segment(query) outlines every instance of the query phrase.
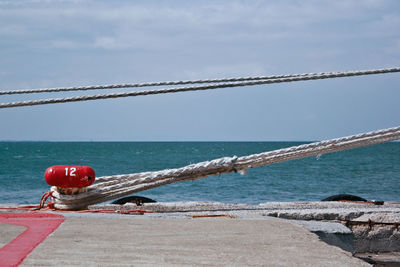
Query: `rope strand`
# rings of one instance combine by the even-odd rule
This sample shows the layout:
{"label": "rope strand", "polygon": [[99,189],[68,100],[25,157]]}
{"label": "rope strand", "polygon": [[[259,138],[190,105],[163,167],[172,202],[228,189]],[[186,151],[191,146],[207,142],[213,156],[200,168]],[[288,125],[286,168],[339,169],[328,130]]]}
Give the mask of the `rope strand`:
{"label": "rope strand", "polygon": [[212,84],[211,85],[186,87],[157,89],[144,91],[139,91],[116,93],[82,96],[59,98],[37,100],[16,102],[2,103],[0,104],[0,108],[6,108],[26,106],[31,106],[49,104],[72,102],[95,100],[124,97],[149,95],[173,93],[181,92],[196,91],[217,89],[259,85],[277,83],[301,81],[323,79],[345,77],[365,75],[389,73],[394,72],[400,72],[400,68],[392,68],[390,69],[383,69],[359,71],[335,72],[309,75],[305,74],[300,76],[291,76],[284,78],[263,79],[254,81],[249,80],[249,78],[244,82],[236,82]]}
{"label": "rope strand", "polygon": [[[47,88],[37,89],[13,90],[5,91],[0,91],[0,95],[22,94],[39,93],[57,92],[70,91],[86,91],[90,90],[111,89],[143,87],[174,85],[198,84],[211,83],[234,82],[248,81],[263,80],[296,77],[328,75],[340,73],[341,72],[321,72],[319,73],[308,73],[296,74],[276,75],[268,76],[246,77],[233,78],[211,79],[196,80],[178,81],[146,82],[148,83],[134,83],[120,84],[100,85],[82,86],[70,87]],[[354,74],[357,75],[376,74],[381,73],[396,72],[400,71],[400,68],[392,68],[388,69],[383,69],[360,71],[348,71],[342,73],[365,73],[363,74]]]}
{"label": "rope strand", "polygon": [[101,177],[97,178],[98,183],[88,187],[88,191],[77,195],[63,195],[57,192],[54,187],[50,190],[53,192],[52,196],[55,200],[55,207],[59,209],[79,209],[90,205],[99,203],[128,195],[137,192],[176,182],[197,179],[214,175],[245,170],[249,168],[257,167],[300,158],[315,156],[360,147],[396,140],[400,139],[400,126],[398,127],[390,128],[356,135],[296,146],[262,153],[239,157],[226,157],[190,165],[180,168],[163,170],[159,171],[120,175]]}
{"label": "rope strand", "polygon": [[151,82],[143,83],[112,84],[108,85],[94,85],[88,86],[66,87],[53,88],[31,89],[18,90],[0,91],[0,95],[24,94],[37,93],[59,92],[68,91],[84,91],[95,90],[110,89],[129,88],[150,87],[174,85],[199,84],[210,83],[233,82],[245,81],[258,80],[263,80],[279,78],[306,76],[320,74],[328,74],[326,73],[313,73],[309,74],[305,74],[279,75],[270,76],[248,77],[233,78],[211,79],[198,80],[176,81]]}

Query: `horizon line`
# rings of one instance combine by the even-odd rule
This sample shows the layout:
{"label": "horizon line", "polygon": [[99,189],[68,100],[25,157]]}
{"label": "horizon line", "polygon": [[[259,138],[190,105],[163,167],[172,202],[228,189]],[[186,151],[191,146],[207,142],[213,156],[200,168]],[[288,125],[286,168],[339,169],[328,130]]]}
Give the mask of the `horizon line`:
{"label": "horizon line", "polygon": [[[269,142],[273,143],[274,142],[297,143],[306,143],[319,142],[323,140],[268,140],[270,141],[262,140],[187,140],[183,141],[171,140],[159,140],[155,141],[149,140],[145,141],[141,140],[120,141],[114,140],[105,141],[93,140],[71,140],[69,141],[63,140],[8,140],[0,140],[0,143],[241,143],[239,142],[248,143],[255,143],[259,142],[262,143]],[[386,143],[396,142],[400,142],[400,140],[394,140]]]}
{"label": "horizon line", "polygon": [[179,143],[188,142],[197,142],[201,143],[208,142],[316,142],[320,140],[264,140],[182,140],[184,141],[176,140],[67,140],[13,140],[0,140],[0,142],[4,142],[2,143],[9,142],[19,142],[23,143],[24,142],[28,143],[41,142],[54,143],[58,142],[62,143],[85,142],[96,142],[101,143],[101,142],[105,143],[110,142],[108,143],[115,142],[128,142],[143,143],[150,142],[155,143],[160,142],[158,143],[165,142],[181,142]]}

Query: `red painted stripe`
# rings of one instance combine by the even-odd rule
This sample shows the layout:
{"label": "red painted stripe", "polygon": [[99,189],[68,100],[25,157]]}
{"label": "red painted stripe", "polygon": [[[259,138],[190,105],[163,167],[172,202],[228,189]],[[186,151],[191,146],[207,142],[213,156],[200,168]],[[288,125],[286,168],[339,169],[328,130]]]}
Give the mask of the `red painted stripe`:
{"label": "red painted stripe", "polygon": [[0,223],[25,226],[27,229],[13,240],[0,249],[0,266],[4,267],[13,266],[18,266],[34,248],[38,245],[66,219],[62,215],[43,213],[0,213]]}

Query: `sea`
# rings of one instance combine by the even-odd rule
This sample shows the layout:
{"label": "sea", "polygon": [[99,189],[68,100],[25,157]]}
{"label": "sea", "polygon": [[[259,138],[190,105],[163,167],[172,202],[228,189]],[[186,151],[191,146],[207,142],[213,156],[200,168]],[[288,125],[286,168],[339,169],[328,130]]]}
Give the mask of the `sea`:
{"label": "sea", "polygon": [[[249,169],[245,176],[238,173],[223,174],[191,181],[179,182],[136,193],[134,195],[147,197],[157,201],[214,201],[228,203],[239,203],[256,204],[274,201],[319,201],[334,194],[352,194],[371,200],[400,201],[400,142],[391,142],[382,144],[285,162]],[[227,156],[243,156],[303,144],[305,142],[0,142],[0,203],[38,204],[43,193],[49,190],[50,186],[45,183],[44,173],[47,168],[54,165],[66,165],[91,166],[95,171],[97,177],[101,176],[151,171],[181,167],[191,164]]]}

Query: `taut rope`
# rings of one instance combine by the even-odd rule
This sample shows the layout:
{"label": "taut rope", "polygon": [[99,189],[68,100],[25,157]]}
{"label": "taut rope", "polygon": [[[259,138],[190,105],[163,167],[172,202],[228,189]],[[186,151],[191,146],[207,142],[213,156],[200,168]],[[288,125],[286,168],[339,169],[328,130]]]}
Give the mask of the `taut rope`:
{"label": "taut rope", "polygon": [[[51,197],[55,199],[54,207],[58,209],[80,209],[88,206],[128,195],[137,192],[180,181],[190,180],[237,171],[244,173],[250,168],[296,159],[313,156],[386,142],[400,139],[400,126],[387,129],[329,140],[240,157],[226,157],[190,165],[185,167],[158,171],[101,177],[97,178],[97,183],[88,187],[86,192],[75,195],[64,195],[59,193],[56,187],[52,187],[51,192],[45,193],[40,204],[43,205],[47,198]],[[109,89],[133,87],[161,86],[193,84],[209,84],[197,86],[157,89],[142,91],[125,92],[93,95],[35,100],[18,102],[0,103],[0,109],[4,108],[50,104],[125,97],[195,91],[279,83],[367,75],[400,72],[400,68],[380,69],[356,71],[300,74],[269,76],[247,77],[217,79],[184,81],[175,81],[144,83],[140,83],[54,88],[6,91],[0,91],[0,95],[13,94],[38,93],[86,90]]]}
{"label": "taut rope", "polygon": [[[296,74],[278,75],[268,76],[246,77],[233,78],[211,79],[196,80],[176,81],[151,82],[143,83],[112,84],[108,85],[94,85],[88,86],[66,87],[50,88],[34,89],[16,90],[0,91],[0,95],[22,94],[39,93],[57,92],[70,91],[83,91],[105,89],[131,88],[138,87],[164,86],[173,85],[198,84],[210,83],[233,82],[264,80],[283,78],[297,77],[301,77],[321,75],[329,75],[342,73],[340,72],[319,72],[321,73],[308,73]],[[372,74],[378,74],[394,72],[399,72],[400,68],[390,68],[388,69],[365,70],[363,71],[352,71],[342,72],[347,74],[347,76],[352,76]]]}
{"label": "taut rope", "polygon": [[235,156],[231,157],[226,157],[190,165],[180,168],[149,172],[100,177],[97,179],[97,183],[89,187],[87,192],[76,195],[63,195],[58,193],[54,187],[52,187],[53,194],[52,195],[55,199],[55,207],[59,209],[80,209],[92,204],[95,204],[129,195],[133,193],[176,182],[195,179],[237,171],[245,172],[249,168],[257,167],[290,160],[313,156],[386,142],[400,139],[400,127],[386,129],[345,137],[281,149],[263,153],[240,157]]}
{"label": "taut rope", "polygon": [[26,90],[4,91],[0,92],[0,94],[16,94],[29,93],[50,92],[67,91],[86,90],[136,87],[185,84],[206,83],[215,83],[210,85],[173,88],[156,89],[152,90],[102,94],[82,96],[58,98],[36,100],[4,103],[0,103],[0,108],[6,108],[49,104],[84,101],[126,97],[172,93],[194,91],[217,89],[268,84],[277,83],[300,81],[323,79],[345,77],[367,75],[400,72],[400,68],[391,68],[387,69],[382,69],[355,71],[341,72],[315,73],[287,75],[251,77],[208,80],[187,81],[167,82],[132,84],[123,84],[96,86],[61,88],[51,88]]}

